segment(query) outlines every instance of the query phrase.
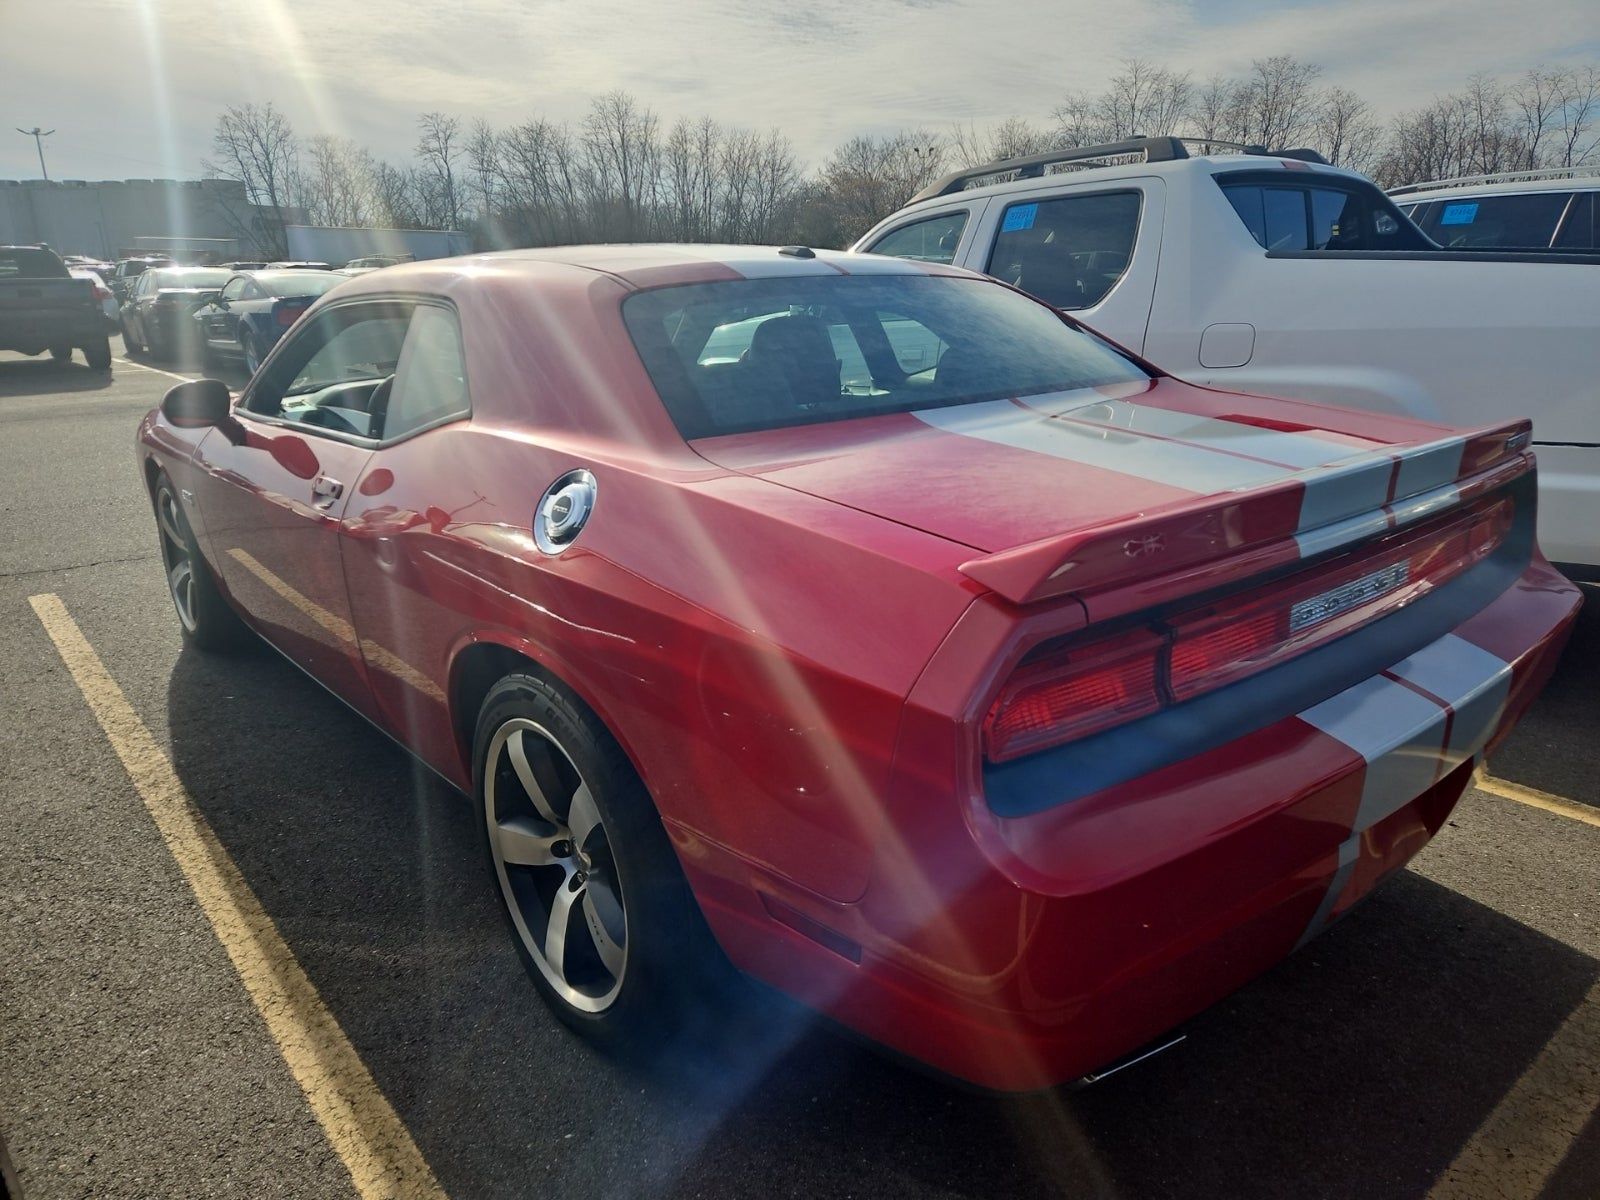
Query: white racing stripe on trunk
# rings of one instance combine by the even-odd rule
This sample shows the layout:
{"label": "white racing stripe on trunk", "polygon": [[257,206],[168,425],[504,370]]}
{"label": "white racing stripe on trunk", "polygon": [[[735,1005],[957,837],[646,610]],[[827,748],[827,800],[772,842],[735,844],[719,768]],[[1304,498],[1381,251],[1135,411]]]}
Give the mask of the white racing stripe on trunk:
{"label": "white racing stripe on trunk", "polygon": [[1401,461],[1394,494],[1396,500],[1455,483],[1459,477],[1465,448],[1465,439],[1453,438],[1445,441],[1401,452],[1399,456]]}
{"label": "white racing stripe on trunk", "polygon": [[1378,535],[1390,528],[1399,528],[1455,506],[1460,500],[1460,490],[1452,484],[1411,498],[1398,504],[1377,509],[1309,530],[1303,529],[1295,535],[1301,557],[1306,558]]}
{"label": "white racing stripe on trunk", "polygon": [[1361,797],[1350,837],[1339,847],[1337,867],[1317,911],[1296,946],[1304,944],[1327,924],[1335,902],[1351,877],[1365,831],[1408,804],[1483,747],[1504,711],[1512,675],[1510,664],[1457,635],[1449,633],[1392,667],[1391,673],[1439,698],[1440,704],[1396,680],[1376,675],[1297,715],[1302,719],[1361,755],[1365,763]]}
{"label": "white racing stripe on trunk", "polygon": [[1124,400],[1101,400],[1064,413],[1072,419],[1199,444],[1209,449],[1266,460],[1296,470],[1317,467],[1373,453],[1362,449],[1304,435],[1280,431],[1174,410],[1147,406]]}
{"label": "white racing stripe on trunk", "polygon": [[1394,459],[1388,454],[1373,454],[1352,462],[1306,473],[1300,477],[1304,485],[1298,528],[1303,532],[1381,510],[1389,498],[1389,484],[1394,466]]}
{"label": "white racing stripe on trunk", "polygon": [[1282,468],[1195,446],[1159,440],[1110,428],[1099,430],[1052,418],[1004,400],[913,412],[914,417],[943,431],[1100,468],[1204,494],[1257,487],[1287,479],[1291,473]]}

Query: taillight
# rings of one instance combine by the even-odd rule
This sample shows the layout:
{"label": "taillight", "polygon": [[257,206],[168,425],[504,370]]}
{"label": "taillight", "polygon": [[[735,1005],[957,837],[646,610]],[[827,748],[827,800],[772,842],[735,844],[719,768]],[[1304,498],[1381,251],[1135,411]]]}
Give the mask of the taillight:
{"label": "taillight", "polygon": [[281,302],[274,306],[274,315],[276,323],[283,327],[289,327],[304,314],[309,305],[304,303],[285,303]]}
{"label": "taillight", "polygon": [[94,285],[93,292],[94,298],[98,301],[103,301],[112,297],[112,292],[106,287],[99,285]]}
{"label": "taillight", "polygon": [[1210,692],[1296,657],[1414,602],[1489,556],[1502,544],[1512,525],[1513,502],[1506,497],[1432,524],[1387,547],[1364,551],[1263,588],[1240,594],[1111,637],[1062,646],[1050,643],[1023,659],[994,702],[982,726],[985,756],[998,763],[1094,733]]}
{"label": "taillight", "polygon": [[990,761],[1004,761],[1101,730],[1158,710],[1162,704],[1158,689],[1158,657],[1164,640],[1152,631],[1142,629],[1086,643],[1020,665],[989,712],[983,727],[985,750]]}

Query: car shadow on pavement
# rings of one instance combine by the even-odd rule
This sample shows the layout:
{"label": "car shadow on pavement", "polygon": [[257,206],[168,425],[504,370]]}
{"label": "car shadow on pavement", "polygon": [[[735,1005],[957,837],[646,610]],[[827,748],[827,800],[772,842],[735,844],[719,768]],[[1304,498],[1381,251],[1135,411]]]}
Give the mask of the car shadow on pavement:
{"label": "car shadow on pavement", "polygon": [[0,361],[0,398],[11,396],[33,397],[53,394],[104,390],[112,385],[113,371],[93,371],[84,362],[81,353],[75,353],[71,362],[57,364],[47,355],[32,359],[8,358]]}
{"label": "car shadow on pavement", "polygon": [[[1085,1091],[1006,1099],[973,1094],[922,1076],[831,1033],[787,1004],[751,999],[719,1042],[697,1041],[687,1058],[645,1071],[596,1054],[547,1014],[512,949],[485,868],[471,806],[267,649],[232,659],[183,653],[168,683],[168,713],[176,770],[453,1196],[814,1196],[934,1194],[952,1196],[1422,1196],[1575,1007],[1600,971],[1594,960],[1418,875],[1405,872],[1311,946],[1192,1022],[1186,1044]],[[1593,1122],[1546,1197],[1596,1195]]]}

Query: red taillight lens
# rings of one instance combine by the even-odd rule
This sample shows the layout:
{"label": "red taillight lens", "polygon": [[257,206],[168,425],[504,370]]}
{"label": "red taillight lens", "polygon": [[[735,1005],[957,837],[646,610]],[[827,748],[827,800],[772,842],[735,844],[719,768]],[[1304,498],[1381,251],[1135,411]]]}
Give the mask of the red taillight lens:
{"label": "red taillight lens", "polygon": [[1048,644],[1023,660],[991,707],[982,727],[985,756],[992,762],[1002,762],[1115,726],[1220,688],[1301,655],[1411,603],[1469,569],[1498,549],[1511,529],[1514,511],[1511,499],[1503,497],[1424,526],[1385,548],[1364,550],[1281,581],[1128,632],[1064,648]]}
{"label": "red taillight lens", "polygon": [[1313,573],[1309,579],[1287,581],[1253,597],[1229,599],[1173,621],[1168,682],[1173,699],[1180,702],[1224,686],[1306,652],[1411,603],[1474,565],[1500,545],[1510,527],[1512,502],[1502,500],[1377,555],[1363,555],[1347,565]]}
{"label": "red taillight lens", "polygon": [[1143,629],[1048,654],[1018,667],[984,721],[983,732],[986,756],[993,762],[1005,761],[1157,711],[1161,703],[1157,686],[1158,658],[1163,640],[1154,633]]}
{"label": "red taillight lens", "polygon": [[274,315],[277,324],[284,327],[289,327],[304,314],[309,304],[286,304],[280,303],[274,307]]}

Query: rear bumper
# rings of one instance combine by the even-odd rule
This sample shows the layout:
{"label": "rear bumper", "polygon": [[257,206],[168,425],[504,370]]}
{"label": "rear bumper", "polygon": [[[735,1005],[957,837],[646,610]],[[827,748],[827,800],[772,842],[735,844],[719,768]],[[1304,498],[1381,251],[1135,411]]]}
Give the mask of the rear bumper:
{"label": "rear bumper", "polygon": [[1226,744],[1062,805],[1010,819],[977,805],[951,820],[935,798],[943,763],[909,766],[879,838],[878,873],[858,905],[829,905],[765,879],[755,885],[831,935],[773,919],[773,907],[686,846],[686,864],[717,936],[737,964],[889,1047],[950,1075],[991,1089],[1028,1090],[1070,1081],[1145,1044],[1273,965],[1345,913],[1414,855],[1444,823],[1483,753],[1510,729],[1552,671],[1581,600],[1573,586],[1537,556],[1496,599],[1431,643],[1331,698]]}
{"label": "rear bumper", "polygon": [[104,330],[98,307],[68,312],[43,312],[25,315],[11,313],[0,319],[0,349],[34,352],[53,345],[80,345],[87,341],[103,336]]}
{"label": "rear bumper", "polygon": [[1539,467],[1539,506],[1538,537],[1541,548],[1550,561],[1600,569],[1600,528],[1594,516],[1600,512],[1600,447],[1535,445]]}

